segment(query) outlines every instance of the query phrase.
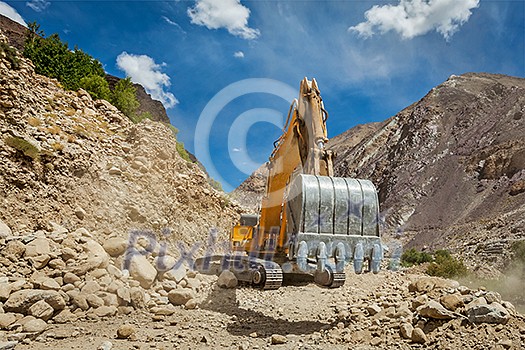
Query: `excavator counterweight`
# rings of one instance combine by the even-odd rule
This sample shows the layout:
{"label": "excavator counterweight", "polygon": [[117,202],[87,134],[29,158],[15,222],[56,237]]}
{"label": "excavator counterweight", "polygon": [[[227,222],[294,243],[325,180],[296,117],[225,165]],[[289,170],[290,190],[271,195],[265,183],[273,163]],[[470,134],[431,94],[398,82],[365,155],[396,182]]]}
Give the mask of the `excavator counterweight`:
{"label": "excavator counterweight", "polygon": [[240,281],[248,282],[266,289],[275,289],[280,287],[284,275],[311,275],[318,284],[328,287],[338,287],[345,283],[345,265],[352,261],[355,273],[362,273],[366,260],[369,270],[375,273],[379,271],[383,253],[379,229],[379,204],[376,189],[370,181],[360,179],[333,177],[334,154],[325,147],[328,142],[326,126],[328,115],[324,107],[316,81],[303,78],[298,99],[293,101],[281,136],[275,143],[275,147],[267,163],[268,175],[266,190],[262,200],[260,213],[252,215],[242,215],[238,224],[234,226],[230,234],[231,254],[200,258],[196,262],[196,268],[202,272],[213,264],[215,274],[225,269],[231,270]]}

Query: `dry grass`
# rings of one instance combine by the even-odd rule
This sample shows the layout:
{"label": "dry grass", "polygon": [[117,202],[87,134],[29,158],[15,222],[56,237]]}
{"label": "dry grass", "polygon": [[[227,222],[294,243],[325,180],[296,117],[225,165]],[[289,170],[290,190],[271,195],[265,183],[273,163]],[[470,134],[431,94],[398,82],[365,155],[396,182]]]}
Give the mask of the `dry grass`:
{"label": "dry grass", "polygon": [[28,119],[28,124],[31,126],[36,127],[41,125],[42,123],[40,119],[36,117],[32,116],[31,115]]}
{"label": "dry grass", "polygon": [[53,125],[47,128],[47,132],[54,135],[59,135],[61,131],[61,128],[57,125]]}
{"label": "dry grass", "polygon": [[62,152],[65,146],[62,143],[58,142],[55,142],[51,145],[53,149],[55,151]]}
{"label": "dry grass", "polygon": [[66,116],[69,116],[70,117],[76,114],[76,110],[73,108],[66,108],[65,112]]}
{"label": "dry grass", "polygon": [[70,135],[67,135],[67,142],[72,143],[74,143],[77,139],[78,138],[74,135],[72,134],[68,134]]}

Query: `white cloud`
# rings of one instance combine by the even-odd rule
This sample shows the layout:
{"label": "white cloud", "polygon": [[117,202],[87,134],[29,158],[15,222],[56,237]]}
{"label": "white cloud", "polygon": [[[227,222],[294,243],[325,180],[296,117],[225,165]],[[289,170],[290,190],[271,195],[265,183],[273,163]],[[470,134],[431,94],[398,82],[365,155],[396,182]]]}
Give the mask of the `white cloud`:
{"label": "white cloud", "polygon": [[145,89],[151,95],[153,99],[161,101],[166,108],[170,108],[174,106],[179,102],[173,94],[164,90],[171,85],[170,78],[167,74],[161,72],[161,68],[166,64],[159,65],[150,57],[146,55],[139,55],[129,54],[124,51],[117,58],[117,66],[129,76],[130,76],[132,81],[141,84]]}
{"label": "white cloud", "polygon": [[257,29],[253,29],[248,26],[248,21],[250,14],[250,10],[241,4],[239,0],[196,0],[196,5],[192,8],[188,8],[187,12],[193,24],[205,26],[209,29],[216,29],[223,28],[227,29],[230,34],[249,40],[258,38],[261,32]]}
{"label": "white cloud", "polygon": [[162,16],[162,19],[167,23],[172,26],[176,27],[178,29],[185,35],[186,35],[186,33],[180,25],[176,22],[172,20],[166,16]]}
{"label": "white cloud", "polygon": [[37,12],[41,12],[48,8],[49,7],[51,3],[45,0],[32,0],[28,2],[26,2],[26,6],[30,7],[31,8],[35,11]]}
{"label": "white cloud", "polygon": [[27,27],[27,25],[24,20],[21,16],[16,10],[6,3],[1,1],[0,2],[0,14],[5,16],[18,23],[26,27]]}
{"label": "white cloud", "polygon": [[441,34],[447,41],[458,30],[460,26],[467,22],[472,14],[471,10],[479,6],[479,0],[399,0],[399,4],[393,5],[374,6],[365,13],[366,21],[358,24],[349,28],[349,31],[354,31],[364,38],[372,36],[376,31],[382,34],[392,30],[398,33],[404,39],[410,39],[427,33],[434,30]]}
{"label": "white cloud", "polygon": [[238,51],[236,52],[232,55],[236,58],[241,58],[241,59],[245,57],[244,52],[242,51]]}

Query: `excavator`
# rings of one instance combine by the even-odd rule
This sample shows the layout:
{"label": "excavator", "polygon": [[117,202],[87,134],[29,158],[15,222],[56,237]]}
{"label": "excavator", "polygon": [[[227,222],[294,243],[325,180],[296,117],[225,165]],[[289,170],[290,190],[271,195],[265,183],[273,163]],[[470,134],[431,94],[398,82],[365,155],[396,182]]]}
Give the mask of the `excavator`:
{"label": "excavator", "polygon": [[217,274],[226,269],[232,271],[239,281],[246,282],[263,289],[279,289],[285,275],[308,275],[320,286],[335,288],[343,285],[345,281],[345,266],[352,262],[355,273],[362,273],[367,262],[367,270],[378,273],[384,253],[379,230],[379,205],[377,191],[370,180],[339,177],[334,177],[333,171],[334,153],[326,147],[328,142],[326,123],[328,118],[316,80],[304,78],[300,84],[299,97],[292,102],[282,134],[274,144],[274,149],[267,163],[268,173],[266,188],[258,214],[243,214],[230,233],[230,253],[223,255],[209,255],[195,260],[195,268],[201,272]]}

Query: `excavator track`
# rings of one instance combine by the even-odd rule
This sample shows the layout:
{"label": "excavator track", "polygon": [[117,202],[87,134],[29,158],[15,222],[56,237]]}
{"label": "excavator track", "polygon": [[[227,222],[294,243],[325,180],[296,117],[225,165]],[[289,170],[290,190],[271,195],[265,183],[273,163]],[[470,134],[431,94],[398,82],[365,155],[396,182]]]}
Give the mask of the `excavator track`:
{"label": "excavator track", "polygon": [[267,290],[277,289],[281,287],[283,279],[283,273],[281,269],[279,268],[273,268],[271,269],[265,269],[265,280],[262,289]]}
{"label": "excavator track", "polygon": [[[264,290],[273,290],[281,287],[283,279],[283,273],[281,267],[277,263],[261,259],[246,256],[240,257],[233,257],[229,255],[222,256],[216,255],[212,257],[202,258],[196,259],[194,266],[195,270],[205,274],[212,274],[219,275],[224,269],[232,271],[240,282],[251,284]],[[207,265],[205,263],[207,259]]]}
{"label": "excavator track", "polygon": [[332,282],[329,287],[332,288],[337,288],[343,286],[345,282],[346,276],[347,275],[343,272],[334,272],[333,274],[333,278]]}

